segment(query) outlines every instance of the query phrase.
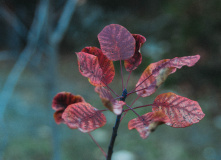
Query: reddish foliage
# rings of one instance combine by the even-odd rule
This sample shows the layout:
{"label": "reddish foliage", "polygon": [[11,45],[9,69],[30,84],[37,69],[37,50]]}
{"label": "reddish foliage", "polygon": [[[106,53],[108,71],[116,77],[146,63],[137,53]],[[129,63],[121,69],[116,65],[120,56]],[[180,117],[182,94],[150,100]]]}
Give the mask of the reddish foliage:
{"label": "reddish foliage", "polygon": [[115,74],[115,71],[114,67],[113,62],[108,59],[107,58],[102,52],[99,48],[95,47],[86,47],[80,52],[84,52],[97,56],[99,64],[100,68],[101,67],[103,75],[102,73],[102,77],[101,82],[102,84],[100,85],[105,86],[107,84],[111,83],[114,78]]}
{"label": "reddish foliage", "polygon": [[133,57],[132,57],[129,59],[124,61],[124,64],[127,71],[130,72],[133,70],[134,70],[141,64],[142,60],[142,56],[140,52],[140,49],[143,44],[144,42],[145,44],[146,38],[141,35],[137,34],[132,34],[135,39],[136,43],[135,53],[134,53]]}
{"label": "reddish foliage", "polygon": [[194,101],[184,97],[177,95],[173,93],[169,92],[170,93],[166,93],[158,95],[154,101],[153,108],[152,107],[153,112],[160,111],[162,111],[169,117],[170,121],[171,122],[165,123],[168,125],[172,127],[178,128],[182,127],[186,127],[199,122],[205,115],[202,111],[201,107],[199,106],[198,102]]}
{"label": "reddish foliage", "polygon": [[148,137],[150,133],[154,131],[157,127],[159,125],[164,123],[168,123],[170,121],[168,117],[161,111],[156,111],[158,112],[150,112],[129,121],[128,126],[129,130],[133,129],[137,129],[137,130],[140,134],[140,136],[144,139]]}
{"label": "reddish foliage", "polygon": [[130,58],[134,55],[135,49],[135,40],[131,33],[125,28],[123,26],[116,24],[111,24],[107,26],[98,34],[98,41],[99,39],[101,49],[106,56],[107,56],[109,60],[115,61],[120,60],[126,60]]}
{"label": "reddish foliage", "polygon": [[78,95],[74,95],[69,92],[62,92],[58,93],[53,99],[52,104],[52,110],[53,108],[56,112],[54,114],[54,118],[57,124],[64,123],[63,118],[62,120],[62,115],[64,111],[67,107],[68,105],[80,102],[84,102],[86,101],[82,97]]}
{"label": "reddish foliage", "polygon": [[177,57],[173,59],[165,59],[155,63],[150,64],[145,70],[142,74],[139,80],[136,85],[137,87],[137,94],[140,96],[144,97],[149,96],[154,93],[159,86],[164,82],[169,75],[175,72],[177,68],[181,68],[182,66],[186,65],[190,67],[194,65],[199,59],[201,57],[198,55],[194,55],[196,56],[191,56],[181,57],[179,58]]}
{"label": "reddish foliage", "polygon": [[123,109],[123,105],[125,105],[125,102],[116,100],[114,99],[109,91],[103,87],[96,87],[95,89],[95,93],[96,91],[99,95],[102,101],[103,105],[111,111],[115,113],[117,115],[121,114]]}
{"label": "reddish foliage", "polygon": [[[149,96],[154,93],[159,86],[165,81],[168,76],[184,66],[192,67],[200,59],[199,55],[192,56],[178,57],[171,59],[166,59],[150,64],[142,74],[134,89],[127,94],[127,89],[123,87],[122,97],[114,98],[110,91],[118,95],[107,85],[112,82],[115,75],[115,71],[113,61],[122,60],[124,60],[124,64],[127,71],[131,73],[134,70],[141,64],[142,56],[140,52],[140,48],[146,40],[142,35],[136,34],[132,34],[125,28],[117,24],[112,24],[105,27],[98,35],[101,49],[94,47],[85,47],[81,52],[77,52],[79,70],[82,75],[88,78],[90,83],[96,87],[95,90],[99,95],[102,101],[103,105],[111,111],[118,115],[113,132],[112,137],[113,143],[116,137],[124,104],[130,108],[125,110],[125,114],[131,109],[138,117],[129,121],[128,126],[129,129],[136,129],[142,138],[147,138],[151,132],[155,130],[159,124],[166,124],[173,127],[186,127],[198,122],[205,116],[197,102],[170,92],[162,94],[156,97],[153,104],[144,105],[132,108],[132,106],[138,98],[133,102],[131,106],[127,105],[124,101],[131,94],[135,92],[138,94],[138,97],[144,97]],[[83,132],[90,132],[105,125],[106,119],[103,113],[84,101],[83,97],[73,95],[67,92],[61,92],[53,98],[52,108],[56,111],[54,115],[55,120],[57,124],[64,123],[73,129],[78,129]],[[141,116],[134,110],[140,108],[152,105],[152,111]],[[110,149],[107,153],[113,153]],[[116,100],[119,98],[120,101]]]}
{"label": "reddish foliage", "polygon": [[80,102],[80,103],[73,104],[68,106],[62,115],[62,117],[67,125],[71,128],[73,129],[77,129],[77,128],[82,132],[90,132],[105,125],[106,123],[106,119],[103,113],[92,106],[88,103],[84,102]]}
{"label": "reddish foliage", "polygon": [[82,75],[88,78],[90,83],[95,86],[97,86],[101,85],[101,83],[103,72],[100,66],[98,61],[98,57],[91,54],[90,54],[83,52],[77,52],[78,62],[79,70]]}

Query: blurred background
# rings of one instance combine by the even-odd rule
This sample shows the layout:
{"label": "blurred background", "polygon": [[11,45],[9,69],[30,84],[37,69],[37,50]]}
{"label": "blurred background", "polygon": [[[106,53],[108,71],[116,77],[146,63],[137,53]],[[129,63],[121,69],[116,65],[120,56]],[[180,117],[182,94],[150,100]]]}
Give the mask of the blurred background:
{"label": "blurred background", "polygon": [[[78,70],[76,55],[74,53],[79,51],[86,46],[99,46],[97,35],[105,26],[114,23],[122,25],[132,33],[136,33],[145,36],[147,40],[141,49],[143,60],[141,65],[132,74],[129,83],[128,90],[133,89],[143,71],[149,63],[156,62],[163,59],[199,54],[202,58],[193,68],[185,67],[168,77],[165,83],[151,97],[140,98],[134,106],[145,104],[151,104],[158,94],[170,91],[193,100],[198,101],[206,117],[199,123],[186,128],[172,128],[163,124],[145,140],[141,138],[136,130],[129,131],[127,127],[128,121],[136,116],[132,113],[126,115],[120,126],[114,149],[113,160],[221,160],[221,154],[221,131],[221,18],[221,0],[210,1],[204,0],[161,0],[157,1],[145,0],[117,0],[55,0],[0,0],[0,160],[100,160],[104,159],[101,152],[88,135],[75,130],[71,130],[65,125],[55,125],[51,103],[57,92],[65,91],[82,95],[87,102],[100,109],[104,109],[98,95],[94,91],[94,87],[88,83],[87,78],[81,76]],[[91,133],[106,152],[108,146],[116,116],[106,112],[107,124],[103,127]],[[119,62],[115,62],[116,76],[111,86],[119,95],[121,86]],[[139,110],[139,114],[144,114],[152,109],[147,107]],[[136,96],[135,95],[126,101],[130,104]],[[125,79],[129,76],[124,69]]]}

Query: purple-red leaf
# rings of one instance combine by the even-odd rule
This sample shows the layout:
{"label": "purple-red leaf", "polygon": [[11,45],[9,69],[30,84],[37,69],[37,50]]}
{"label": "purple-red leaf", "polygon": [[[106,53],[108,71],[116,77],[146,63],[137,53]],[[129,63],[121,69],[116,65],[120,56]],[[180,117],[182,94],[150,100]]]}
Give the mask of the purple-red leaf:
{"label": "purple-red leaf", "polygon": [[52,110],[53,108],[56,112],[54,113],[54,117],[55,121],[57,124],[64,123],[64,120],[62,119],[62,115],[64,111],[67,107],[68,105],[80,102],[85,102],[85,100],[79,95],[74,95],[69,92],[62,92],[58,93],[53,99],[52,104]]}
{"label": "purple-red leaf", "polygon": [[126,60],[130,58],[134,55],[135,49],[135,40],[131,33],[125,28],[123,26],[116,24],[111,24],[107,26],[98,34],[98,39],[100,43],[100,45],[102,52],[106,55],[108,59],[113,61],[122,60]]}
{"label": "purple-red leaf", "polygon": [[178,57],[171,59],[165,59],[149,65],[142,74],[137,84],[136,83],[137,89],[137,94],[140,96],[145,97],[150,95],[154,93],[159,86],[164,82],[169,75],[175,72],[177,68],[181,69],[180,68],[185,65],[190,67],[194,65],[200,58],[199,54],[194,56],[190,56],[182,57],[178,58]]}
{"label": "purple-red leaf", "polygon": [[141,138],[145,139],[146,138],[148,137],[150,133],[154,131],[157,127],[158,125],[169,122],[169,118],[161,111],[157,111],[159,112],[150,112],[129,121],[128,126],[129,130],[134,129],[136,129],[140,134]]}
{"label": "purple-red leaf", "polygon": [[103,86],[107,86],[105,85],[111,83],[114,78],[115,74],[115,70],[114,67],[113,62],[108,59],[102,52],[99,48],[95,47],[86,47],[80,52],[85,52],[91,54],[95,56],[97,56],[99,64],[100,68],[101,67],[103,75],[102,73],[102,79],[101,84]]}
{"label": "purple-red leaf", "polygon": [[89,104],[90,103],[83,102],[78,103],[72,104],[67,107],[62,115],[62,117],[65,121],[65,122],[69,127],[73,129],[77,129],[77,128],[82,132],[90,132],[105,125],[106,123],[106,119],[103,113]]}
{"label": "purple-red leaf", "polygon": [[152,111],[153,109],[153,112],[159,111],[163,111],[168,117],[170,120],[170,122],[166,123],[168,125],[172,127],[177,128],[186,127],[199,122],[205,115],[202,111],[201,107],[199,106],[198,102],[194,101],[184,97],[177,95],[173,93],[169,92],[170,93],[166,93],[158,95],[154,101]]}
{"label": "purple-red leaf", "polygon": [[124,64],[127,71],[130,72],[133,70],[134,70],[141,64],[142,60],[142,56],[140,52],[140,49],[143,44],[144,42],[145,44],[146,38],[144,36],[137,34],[132,34],[135,39],[136,43],[135,53],[134,53],[133,57],[132,57],[129,59],[124,61]]}
{"label": "purple-red leaf", "polygon": [[103,72],[99,64],[98,57],[94,55],[83,52],[77,52],[78,62],[79,70],[82,75],[88,78],[90,83],[95,86],[97,86],[101,85],[101,83]]}
{"label": "purple-red leaf", "polygon": [[57,124],[64,123],[65,123],[65,122],[62,117],[62,115],[64,111],[64,109],[59,109],[61,110],[57,110],[54,114],[54,117],[55,121]]}
{"label": "purple-red leaf", "polygon": [[96,91],[99,95],[104,106],[109,109],[109,110],[113,112],[117,115],[120,115],[121,114],[123,109],[123,105],[125,105],[125,102],[116,100],[114,99],[109,91],[103,87],[96,87],[95,89],[95,93]]}

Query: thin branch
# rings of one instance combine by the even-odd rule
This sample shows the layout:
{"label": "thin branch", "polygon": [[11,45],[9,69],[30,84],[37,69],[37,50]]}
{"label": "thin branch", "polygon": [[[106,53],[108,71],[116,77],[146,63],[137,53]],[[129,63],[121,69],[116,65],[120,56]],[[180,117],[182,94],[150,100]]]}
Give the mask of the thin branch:
{"label": "thin branch", "polygon": [[131,91],[128,93],[131,93],[135,91],[136,89],[137,88],[142,84],[153,75],[155,74],[161,69],[167,65],[170,61],[170,60],[163,63],[152,71],[152,73],[147,77],[139,84]]}
{"label": "thin branch", "polygon": [[106,152],[102,149],[102,148],[93,137],[90,133],[89,131],[88,133],[91,138],[101,151],[106,158],[107,156]]}
{"label": "thin branch", "polygon": [[115,124],[113,128],[112,136],[110,142],[107,155],[107,159],[105,160],[111,160],[112,152],[113,154],[113,149],[115,141],[117,134],[118,129],[120,122],[120,121],[122,114],[121,114],[117,116]]}
{"label": "thin branch", "polygon": [[126,87],[127,89],[128,84],[132,71],[130,71],[129,74],[126,85],[125,89]]}
{"label": "thin branch", "polygon": [[118,99],[123,98],[123,96],[119,96],[113,99],[116,99],[114,100]]}
{"label": "thin branch", "polygon": [[[149,104],[145,105],[132,108],[134,109],[143,108],[143,107],[152,106],[154,104]],[[130,110],[132,109],[127,109],[123,111],[125,112],[125,113],[129,111]]]}
{"label": "thin branch", "polygon": [[101,79],[102,84],[103,82],[107,88],[118,97],[119,97],[119,95],[109,87],[107,83],[102,80]]}
{"label": "thin branch", "polygon": [[[12,95],[19,78],[21,74],[24,70],[30,59],[33,54],[35,53],[37,45],[38,42],[43,28],[46,17],[49,4],[49,0],[41,0],[39,5],[37,9],[36,8],[35,16],[28,35],[28,41],[27,45],[21,53],[17,61],[9,74],[0,94],[0,127],[4,127],[5,123],[4,122],[4,115],[6,107]],[[7,132],[5,128],[2,132]],[[3,151],[3,148],[0,148],[1,152]],[[1,137],[1,139],[4,138],[5,137]],[[7,136],[6,133],[5,136]],[[34,37],[33,35],[34,32]]]}
{"label": "thin branch", "polygon": [[68,0],[65,5],[61,16],[57,24],[57,26],[54,31],[50,39],[50,44],[57,44],[61,41],[68,26],[70,22],[72,16],[75,10],[75,5],[76,7],[77,0]]}
{"label": "thin branch", "polygon": [[25,68],[32,55],[35,51],[36,49],[37,43],[40,37],[40,34],[42,30],[46,16],[48,5],[48,1],[42,0],[40,3],[39,7],[36,11],[35,16],[35,18],[32,24],[30,31],[30,33],[34,32],[35,34],[36,35],[32,37],[32,34],[29,34],[28,37],[28,43],[24,50],[21,53],[16,63],[9,74],[7,79],[0,94],[0,120],[4,119],[3,118],[3,115],[7,104],[9,101],[10,97],[11,97],[18,80],[21,74]]}
{"label": "thin branch", "polygon": [[124,87],[123,79],[122,66],[122,61],[120,59],[120,64],[121,74],[122,86],[122,92],[125,88]]}
{"label": "thin branch", "polygon": [[26,37],[27,33],[30,34],[30,32],[28,33],[28,29],[27,28],[19,19],[16,15],[17,14],[15,14],[9,10],[7,6],[3,5],[5,6],[0,6],[0,13],[1,17],[5,19],[14,29],[21,38],[22,36],[22,39],[26,39]]}
{"label": "thin branch", "polygon": [[[130,108],[126,110],[124,110],[124,114],[121,119],[122,120],[126,115],[129,110],[132,110]],[[136,96],[138,97],[132,102],[130,107],[132,107],[136,101],[140,98],[140,96]],[[139,116],[139,115],[138,114],[138,116]]]}
{"label": "thin branch", "polygon": [[[110,142],[108,149],[108,151],[106,160],[111,160],[112,155],[113,151],[113,149],[115,141],[117,134],[117,133],[121,120],[122,112],[121,114],[117,116],[114,127],[113,126],[113,130]],[[125,101],[126,98],[124,94],[126,93],[124,91],[128,92],[125,90],[127,89],[125,89],[122,94],[122,98],[120,98],[121,101]]]}
{"label": "thin branch", "polygon": [[150,87],[146,87],[138,90],[134,90],[128,93],[127,96],[133,93],[144,90]]}

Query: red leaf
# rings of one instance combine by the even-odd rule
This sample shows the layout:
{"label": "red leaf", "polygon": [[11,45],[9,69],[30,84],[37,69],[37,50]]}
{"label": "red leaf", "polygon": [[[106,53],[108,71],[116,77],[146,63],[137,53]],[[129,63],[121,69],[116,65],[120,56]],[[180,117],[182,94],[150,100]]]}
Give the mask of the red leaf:
{"label": "red leaf", "polygon": [[123,109],[123,105],[125,105],[125,102],[116,100],[114,99],[109,91],[103,87],[96,87],[95,89],[95,93],[96,91],[99,95],[102,101],[103,105],[111,111],[115,113],[116,115],[120,115],[121,114]]}
{"label": "red leaf", "polygon": [[57,94],[56,95],[53,99],[52,104],[52,108],[56,111],[63,109],[64,109],[69,105],[75,103],[81,102],[85,102],[85,100],[79,95],[74,95],[69,92],[61,92]]}
{"label": "red leaf", "polygon": [[88,78],[90,83],[95,86],[101,85],[101,82],[103,73],[98,61],[98,57],[84,52],[77,52],[78,62],[79,70],[82,75]]}
{"label": "red leaf", "polygon": [[158,95],[154,101],[152,110],[154,111],[152,112],[161,111],[162,111],[169,117],[170,121],[169,123],[165,123],[168,125],[172,127],[178,128],[185,127],[189,126],[195,123],[198,123],[205,115],[202,111],[200,106],[199,106],[198,102],[194,101],[184,97],[177,95],[173,93],[169,92],[170,93],[166,93]]}
{"label": "red leaf", "polygon": [[169,118],[161,111],[157,111],[159,112],[150,112],[129,121],[128,126],[129,130],[134,129],[135,129],[139,132],[141,137],[144,139],[148,137],[150,133],[154,131],[157,127],[158,125],[169,122]]}
{"label": "red leaf", "polygon": [[135,49],[135,40],[131,33],[125,28],[123,26],[116,24],[111,24],[107,26],[98,34],[98,39],[100,43],[100,45],[102,52],[106,55],[108,59],[113,61],[122,60],[126,60],[130,58],[134,55]]}
{"label": "red leaf", "polygon": [[165,59],[155,63],[150,64],[145,70],[142,74],[137,84],[136,83],[137,89],[137,94],[143,97],[149,96],[149,95],[153,94],[156,90],[166,79],[169,75],[175,72],[178,67],[179,69],[183,66],[186,65],[190,67],[194,65],[199,59],[201,57],[198,55],[194,55],[196,56],[190,56],[182,57],[178,58],[178,57],[171,59]]}
{"label": "red leaf", "polygon": [[85,102],[85,100],[79,95],[74,95],[69,92],[61,92],[57,94],[53,99],[52,103],[52,107],[56,112],[54,113],[54,117],[55,121],[57,124],[64,123],[64,120],[62,119],[62,115],[64,111],[67,107],[68,105],[80,102]]}
{"label": "red leaf", "polygon": [[79,102],[81,103],[77,103],[69,105],[65,110],[62,116],[62,117],[65,121],[65,122],[69,127],[73,129],[77,129],[77,128],[82,132],[90,132],[105,125],[106,123],[106,119],[103,113],[89,104],[90,103],[83,102]]}
{"label": "red leaf", "polygon": [[54,114],[54,118],[56,123],[58,124],[63,123],[65,122],[62,117],[62,115],[64,111],[64,109],[60,109],[62,110],[57,110]]}
{"label": "red leaf", "polygon": [[146,38],[141,35],[137,34],[132,34],[135,39],[136,43],[135,53],[134,53],[133,57],[132,57],[129,59],[124,61],[124,64],[127,71],[130,72],[133,70],[134,70],[141,64],[142,60],[142,56],[140,52],[140,49],[143,44],[144,42],[145,44]]}
{"label": "red leaf", "polygon": [[[103,86],[107,86],[105,85],[111,83],[114,78],[115,74],[115,70],[114,67],[113,62],[108,59],[102,52],[99,48],[93,47],[86,47],[80,52],[84,52],[97,56],[99,64],[100,68],[101,67],[103,75],[102,73],[102,87]],[[105,84],[103,84],[104,81]]]}

